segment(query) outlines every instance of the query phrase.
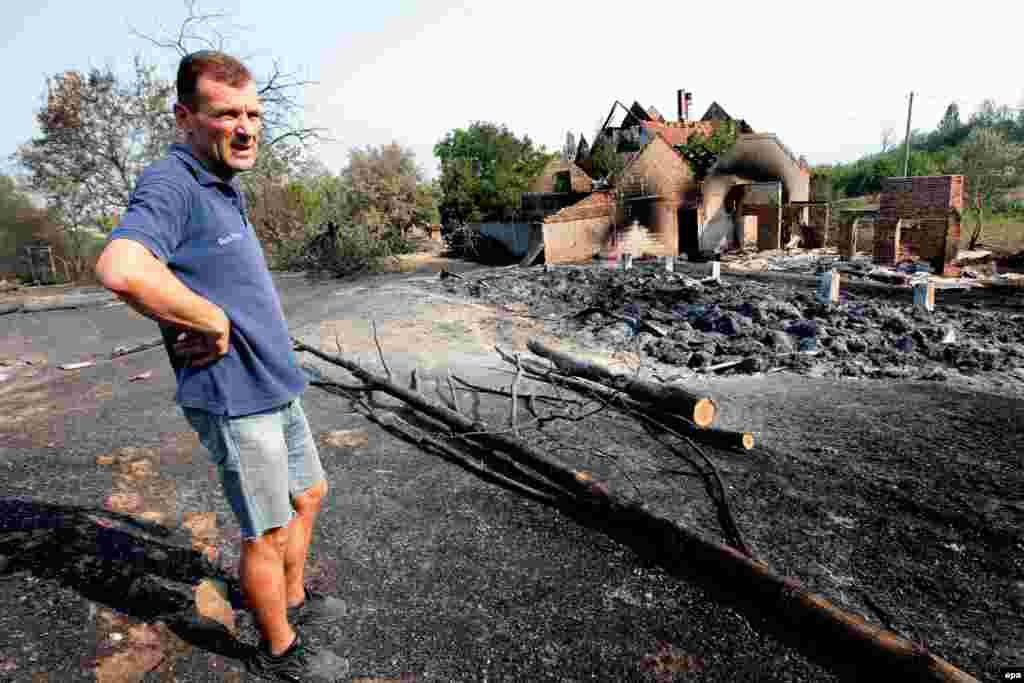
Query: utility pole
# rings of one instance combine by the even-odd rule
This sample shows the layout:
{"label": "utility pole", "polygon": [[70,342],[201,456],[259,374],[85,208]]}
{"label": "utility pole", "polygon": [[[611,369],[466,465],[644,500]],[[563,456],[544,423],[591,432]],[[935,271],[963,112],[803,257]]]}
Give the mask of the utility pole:
{"label": "utility pole", "polygon": [[911,121],[912,109],[914,93],[910,91],[907,120],[905,143],[906,150],[905,154],[904,177],[909,176],[910,143]]}

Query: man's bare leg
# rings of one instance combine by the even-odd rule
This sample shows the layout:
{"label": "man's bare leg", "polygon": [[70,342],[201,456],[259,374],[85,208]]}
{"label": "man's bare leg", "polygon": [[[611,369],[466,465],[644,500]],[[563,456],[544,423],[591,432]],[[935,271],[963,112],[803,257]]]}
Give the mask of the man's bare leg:
{"label": "man's bare leg", "polygon": [[240,581],[247,604],[252,608],[263,639],[269,642],[271,654],[279,655],[290,646],[296,635],[287,618],[285,580],[285,557],[289,534],[289,527],[280,527],[267,532],[260,538],[243,541],[240,566]]}
{"label": "man's bare leg", "polygon": [[321,480],[318,484],[293,499],[293,506],[297,513],[289,525],[287,541],[284,557],[284,577],[287,606],[293,607],[302,603],[305,597],[304,580],[305,566],[316,520],[321,507],[322,500],[327,493],[328,487],[326,480]]}

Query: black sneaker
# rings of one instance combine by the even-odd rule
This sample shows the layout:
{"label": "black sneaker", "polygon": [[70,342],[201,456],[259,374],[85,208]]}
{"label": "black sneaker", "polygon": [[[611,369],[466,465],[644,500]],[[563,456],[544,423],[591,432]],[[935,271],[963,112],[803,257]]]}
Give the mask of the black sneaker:
{"label": "black sneaker", "polygon": [[297,625],[318,623],[326,621],[336,621],[346,616],[347,612],[347,606],[344,600],[323,594],[306,586],[304,602],[295,607],[287,608],[287,617],[290,624]]}
{"label": "black sneaker", "polygon": [[349,674],[350,665],[348,659],[340,657],[330,650],[318,650],[305,645],[302,641],[300,634],[296,630],[296,637],[292,644],[285,652],[278,656],[271,656],[268,643],[262,642],[246,662],[247,670],[252,674],[267,680],[289,683],[335,683]]}

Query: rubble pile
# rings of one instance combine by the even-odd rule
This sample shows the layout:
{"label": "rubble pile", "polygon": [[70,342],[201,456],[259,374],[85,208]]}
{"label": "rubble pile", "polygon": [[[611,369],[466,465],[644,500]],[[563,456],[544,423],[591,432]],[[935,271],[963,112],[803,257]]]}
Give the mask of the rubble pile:
{"label": "rubble pile", "polygon": [[[531,314],[549,319],[565,319],[578,343],[629,350],[639,348],[658,361],[699,371],[750,373],[782,368],[819,375],[906,378],[942,380],[950,369],[966,374],[996,371],[1024,376],[1024,315],[947,306],[930,313],[910,304],[894,303],[844,292],[838,305],[819,304],[813,291],[784,285],[732,279],[724,283],[696,280],[679,273],[635,269],[628,271],[588,267],[496,271],[484,278],[485,285],[471,281],[446,284],[496,304],[526,303]],[[595,313],[571,319],[567,317],[589,308],[602,308],[609,314]]]}

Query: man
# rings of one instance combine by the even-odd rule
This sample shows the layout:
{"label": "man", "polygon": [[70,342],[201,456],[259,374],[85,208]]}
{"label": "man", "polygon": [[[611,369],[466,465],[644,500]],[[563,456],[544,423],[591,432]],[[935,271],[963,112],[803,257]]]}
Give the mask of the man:
{"label": "man", "polygon": [[174,114],[185,143],[172,145],[168,156],[147,168],[138,181],[125,214],[97,262],[96,271],[102,283],[139,312],[159,322],[178,384],[175,399],[219,470],[222,488],[242,530],[240,577],[243,592],[261,630],[262,643],[247,664],[250,671],[278,681],[334,680],[347,674],[348,662],[328,651],[315,651],[304,643],[296,626],[318,618],[344,616],[344,602],[312,592],[304,584],[304,569],[316,517],[328,486],[299,398],[307,383],[298,365],[279,300],[258,241],[246,217],[244,199],[236,175],[255,166],[260,135],[262,107],[251,73],[240,61],[222,53],[204,50],[184,57],[179,66]]}

